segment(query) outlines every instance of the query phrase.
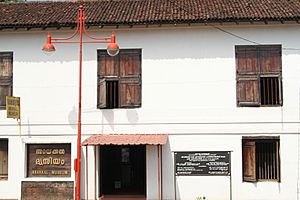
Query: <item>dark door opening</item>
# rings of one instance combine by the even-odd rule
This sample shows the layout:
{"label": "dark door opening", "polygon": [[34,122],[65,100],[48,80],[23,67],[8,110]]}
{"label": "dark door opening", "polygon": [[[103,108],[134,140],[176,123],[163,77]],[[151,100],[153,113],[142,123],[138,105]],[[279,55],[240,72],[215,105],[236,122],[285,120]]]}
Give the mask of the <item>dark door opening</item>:
{"label": "dark door opening", "polygon": [[146,196],[146,149],[144,145],[134,145],[130,146],[126,145],[118,146],[110,145],[100,146],[100,196],[105,195],[139,195]]}

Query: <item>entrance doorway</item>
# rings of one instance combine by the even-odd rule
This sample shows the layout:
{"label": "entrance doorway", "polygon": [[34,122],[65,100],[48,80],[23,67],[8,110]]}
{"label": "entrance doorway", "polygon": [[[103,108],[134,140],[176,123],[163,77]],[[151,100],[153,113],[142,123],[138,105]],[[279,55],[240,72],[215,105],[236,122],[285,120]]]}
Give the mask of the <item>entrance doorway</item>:
{"label": "entrance doorway", "polygon": [[123,145],[119,146],[113,145],[104,145],[100,147],[100,196],[137,196],[146,197],[146,150],[145,145]]}

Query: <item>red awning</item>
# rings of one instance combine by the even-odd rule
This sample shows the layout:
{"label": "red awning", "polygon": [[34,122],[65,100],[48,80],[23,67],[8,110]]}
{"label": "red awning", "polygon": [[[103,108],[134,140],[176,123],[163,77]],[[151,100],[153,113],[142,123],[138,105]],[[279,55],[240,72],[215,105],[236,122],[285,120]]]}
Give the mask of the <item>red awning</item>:
{"label": "red awning", "polygon": [[82,144],[83,146],[90,145],[161,145],[166,144],[167,140],[167,134],[97,134],[99,135],[95,135],[91,136],[85,140]]}

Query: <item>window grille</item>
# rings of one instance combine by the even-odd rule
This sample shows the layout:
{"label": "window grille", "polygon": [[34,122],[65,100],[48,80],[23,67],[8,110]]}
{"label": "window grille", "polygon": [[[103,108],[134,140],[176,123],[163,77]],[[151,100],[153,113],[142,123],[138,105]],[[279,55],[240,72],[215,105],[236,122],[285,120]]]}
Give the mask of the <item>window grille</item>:
{"label": "window grille", "polygon": [[280,170],[279,143],[279,139],[271,137],[263,137],[263,139],[254,137],[248,137],[242,140],[243,160],[243,180],[248,182],[267,181],[280,181]]}

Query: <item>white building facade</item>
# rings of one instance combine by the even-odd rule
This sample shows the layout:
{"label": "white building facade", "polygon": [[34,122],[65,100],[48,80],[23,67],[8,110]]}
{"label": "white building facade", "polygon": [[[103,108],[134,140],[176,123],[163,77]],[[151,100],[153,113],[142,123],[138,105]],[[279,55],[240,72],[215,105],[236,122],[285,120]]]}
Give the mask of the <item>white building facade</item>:
{"label": "white building facade", "polygon": [[[108,36],[114,31],[121,51],[136,50],[140,51],[141,104],[135,108],[117,108],[99,109],[99,102],[99,51],[107,47],[103,44],[85,44],[83,48],[82,123],[82,141],[94,135],[121,134],[167,134],[167,142],[161,146],[161,154],[157,145],[94,145],[82,146],[81,177],[81,199],[98,199],[102,197],[118,197],[173,200],[197,200],[201,199],[216,200],[293,200],[299,199],[299,154],[300,140],[299,136],[300,96],[299,90],[300,70],[300,31],[299,24],[292,21],[284,23],[249,23],[201,24],[161,25],[105,28],[93,27],[87,30],[93,35]],[[0,53],[12,53],[12,96],[21,97],[21,127],[15,119],[6,118],[6,108],[0,110],[0,134],[2,149],[7,149],[7,174],[3,163],[2,171],[3,175],[0,181],[0,199],[26,199],[29,190],[39,183],[67,183],[74,190],[75,183],[74,160],[76,156],[78,99],[78,46],[74,44],[57,44],[55,54],[49,57],[41,51],[48,31],[54,37],[68,37],[74,30],[50,28],[46,30],[5,29],[0,32]],[[63,157],[52,157],[58,159],[64,159],[60,166],[53,165],[53,170],[62,171],[52,175],[33,172],[47,166],[39,165],[38,150],[64,150]],[[244,72],[253,67],[253,59],[261,71],[239,78],[239,62],[248,67]],[[219,174],[197,171],[201,165],[214,165],[219,166],[224,164],[224,168],[215,169]],[[204,160],[187,160],[181,162],[175,159],[177,154],[186,154],[192,156],[201,155]],[[208,155],[219,155],[228,152],[224,162],[219,160],[209,160]],[[258,78],[258,82],[244,84],[239,91],[240,80]],[[240,60],[238,48],[244,48],[245,56]],[[264,64],[271,66],[267,72],[262,68]],[[260,50],[265,47],[275,47],[275,50]],[[201,167],[213,171],[212,166]],[[247,103],[241,105],[240,100]]]}

